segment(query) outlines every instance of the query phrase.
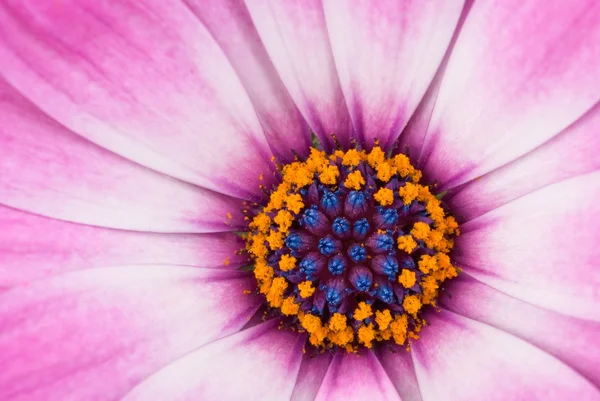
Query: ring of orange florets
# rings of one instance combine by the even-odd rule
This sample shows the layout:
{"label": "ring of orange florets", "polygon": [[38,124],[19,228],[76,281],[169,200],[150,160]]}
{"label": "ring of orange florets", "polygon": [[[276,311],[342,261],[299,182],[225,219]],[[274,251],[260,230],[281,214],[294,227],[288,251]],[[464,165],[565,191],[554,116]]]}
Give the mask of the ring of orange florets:
{"label": "ring of orange florets", "polygon": [[[432,194],[428,186],[419,184],[421,172],[412,166],[407,156],[401,154],[388,158],[378,145],[369,152],[353,149],[346,151],[336,150],[331,156],[313,147],[306,161],[297,160],[281,167],[282,182],[272,191],[267,205],[250,216],[249,232],[246,238],[246,249],[255,261],[253,270],[258,286],[258,293],[264,296],[268,306],[308,333],[309,343],[318,349],[340,347],[353,352],[361,346],[371,348],[374,342],[390,342],[407,347],[408,339],[416,339],[425,322],[421,315],[423,305],[435,305],[442,283],[458,275],[458,269],[451,264],[448,254],[453,246],[453,238],[459,234],[457,222],[452,216],[447,216],[438,198]],[[322,311],[318,306],[325,286],[317,276],[302,273],[302,255],[287,247],[286,240],[292,233],[302,229],[300,225],[306,217],[307,193],[317,185],[321,190],[342,193],[350,191],[363,191],[372,197],[371,203],[380,209],[404,206],[404,210],[419,210],[420,221],[375,232],[394,238],[393,249],[387,253],[395,260],[415,260],[388,274],[385,279],[396,293],[391,297],[398,302],[387,306],[373,294],[388,284],[376,274],[378,282],[374,282],[371,292],[361,292],[350,287],[350,309],[336,306]],[[348,270],[362,268],[350,266]]]}

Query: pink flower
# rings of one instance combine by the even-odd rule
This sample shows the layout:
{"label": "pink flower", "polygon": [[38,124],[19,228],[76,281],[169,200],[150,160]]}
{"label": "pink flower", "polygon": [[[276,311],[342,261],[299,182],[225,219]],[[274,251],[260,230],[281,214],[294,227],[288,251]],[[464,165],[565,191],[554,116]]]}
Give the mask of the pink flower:
{"label": "pink flower", "polygon": [[[330,400],[462,401],[479,400],[600,400],[600,155],[600,3],[596,0],[483,0],[477,1],[341,0],[3,0],[0,11],[0,399],[13,401]],[[280,162],[293,161],[292,148],[303,158],[309,151],[312,130],[327,150],[334,148],[333,132],[346,150],[353,140],[370,149],[377,139],[385,150],[405,151],[439,191],[449,191],[444,199],[462,224],[451,259],[463,270],[439,299],[439,313],[431,307],[420,339],[411,343],[411,352],[378,346],[352,354],[339,349],[316,355],[304,352],[306,334],[279,327],[279,319],[261,320],[263,298],[243,293],[256,286],[254,275],[238,267],[248,264],[248,255],[236,253],[245,243],[230,230],[246,230],[242,201],[263,199],[259,183],[269,188],[276,183],[271,154]]]}

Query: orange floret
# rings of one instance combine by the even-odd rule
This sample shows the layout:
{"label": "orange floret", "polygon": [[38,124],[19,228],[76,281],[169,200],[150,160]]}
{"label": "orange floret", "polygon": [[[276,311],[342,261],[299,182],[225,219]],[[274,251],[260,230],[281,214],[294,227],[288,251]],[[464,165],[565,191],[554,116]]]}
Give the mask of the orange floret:
{"label": "orange floret", "polygon": [[322,171],[319,176],[321,183],[329,185],[333,185],[336,184],[340,173],[338,167],[334,165],[328,165],[328,166],[322,169]]}
{"label": "orange floret", "polygon": [[267,211],[277,210],[283,208],[287,197],[287,193],[290,189],[288,183],[283,183],[278,186],[276,190],[271,193],[270,199],[268,204],[265,209]]}
{"label": "orange floret", "polygon": [[361,156],[361,152],[355,149],[350,149],[343,155],[342,160],[342,165],[347,166],[354,167],[358,166],[362,158]]}
{"label": "orange floret", "polygon": [[364,185],[365,184],[365,180],[360,171],[356,170],[354,171],[348,175],[344,183],[345,187],[350,188],[348,189],[360,190],[363,184]]}
{"label": "orange floret", "polygon": [[272,282],[271,287],[266,297],[267,301],[272,307],[276,307],[278,308],[282,306],[283,300],[283,295],[288,286],[287,281],[282,277],[275,277]]}
{"label": "orange floret", "polygon": [[311,296],[315,291],[315,289],[312,285],[312,281],[305,281],[297,285],[300,292],[300,296],[303,298],[307,298]]}
{"label": "orange floret", "polygon": [[378,146],[374,146],[367,158],[367,160],[370,166],[375,169],[381,163],[385,160],[385,154],[382,149]]}
{"label": "orange floret", "polygon": [[388,182],[392,177],[395,173],[395,170],[389,163],[385,162],[381,162],[377,167],[377,177],[383,182]]}
{"label": "orange floret", "polygon": [[417,244],[416,242],[411,235],[402,235],[404,236],[399,236],[397,240],[398,245],[398,249],[402,250],[410,254],[416,248]]}
{"label": "orange floret", "polygon": [[255,229],[259,232],[263,233],[267,233],[269,230],[271,224],[271,220],[269,216],[264,213],[260,213],[256,216],[255,216],[249,226],[251,229]]}
{"label": "orange floret", "polygon": [[286,297],[283,302],[281,308],[282,313],[285,315],[289,316],[293,315],[297,315],[297,314],[299,310],[299,305],[294,302],[294,298],[292,297]]}
{"label": "orange floret", "polygon": [[394,164],[397,170],[399,175],[403,178],[407,177],[408,175],[412,173],[414,169],[410,162],[409,158],[405,155],[403,154],[399,154],[394,157]]}
{"label": "orange floret", "polygon": [[294,256],[288,255],[282,255],[280,260],[279,263],[279,269],[286,272],[294,269],[296,265],[297,260]]}
{"label": "orange floret", "polygon": [[406,315],[402,315],[400,316],[396,316],[394,320],[390,325],[391,332],[395,342],[400,345],[403,345],[406,341],[408,325],[408,319]]}
{"label": "orange floret", "polygon": [[271,230],[267,238],[266,239],[269,244],[270,249],[273,250],[277,250],[282,248],[284,244],[283,236],[282,233]]}
{"label": "orange floret", "polygon": [[429,274],[430,272],[438,270],[439,266],[438,266],[436,257],[434,257],[427,255],[422,255],[418,263],[419,270],[425,274]]}
{"label": "orange floret", "polygon": [[300,213],[300,212],[304,206],[301,195],[299,194],[291,194],[285,199],[286,205],[289,210],[296,214]]}
{"label": "orange floret", "polygon": [[329,331],[328,336],[329,341],[333,344],[339,346],[343,347],[351,343],[354,339],[354,333],[351,327],[347,327],[341,331]]}
{"label": "orange floret", "polygon": [[376,311],[375,318],[375,320],[380,330],[386,330],[389,326],[391,322],[393,319],[391,314],[389,310],[387,309],[386,309],[382,311]]}
{"label": "orange floret", "polygon": [[358,338],[360,343],[364,345],[365,347],[370,348],[372,347],[372,342],[375,338],[375,331],[372,324],[368,324],[370,325],[364,325],[360,327],[357,334],[358,334]]}
{"label": "orange floret", "polygon": [[347,318],[345,315],[338,313],[334,313],[330,319],[329,322],[329,330],[334,331],[342,331],[346,329],[347,325]]}
{"label": "orange floret", "polygon": [[287,233],[292,224],[294,220],[293,216],[289,211],[285,210],[280,210],[277,214],[274,219],[274,221],[279,227],[279,231],[285,233]]}
{"label": "orange floret", "polygon": [[394,195],[392,190],[388,188],[380,188],[374,195],[374,199],[378,202],[383,206],[391,205],[392,204],[394,199]]}
{"label": "orange floret", "polygon": [[410,205],[418,196],[419,190],[419,186],[409,182],[407,182],[404,186],[399,189],[399,194],[401,198],[402,198],[405,205]]}
{"label": "orange floret", "polygon": [[428,238],[429,237],[430,229],[429,225],[423,222],[416,222],[413,227],[411,231],[412,236],[417,239],[420,240],[424,240]]}
{"label": "orange floret", "polygon": [[365,302],[360,302],[353,315],[354,319],[359,320],[363,320],[369,317],[373,314],[371,306]]}
{"label": "orange floret", "polygon": [[403,306],[406,311],[407,312],[412,315],[416,315],[416,314],[420,309],[422,305],[420,300],[418,296],[414,295],[409,295],[404,298],[403,302]]}
{"label": "orange floret", "polygon": [[412,271],[407,269],[402,269],[402,271],[398,278],[398,282],[405,288],[410,288],[414,286],[416,282],[416,276],[415,272]]}

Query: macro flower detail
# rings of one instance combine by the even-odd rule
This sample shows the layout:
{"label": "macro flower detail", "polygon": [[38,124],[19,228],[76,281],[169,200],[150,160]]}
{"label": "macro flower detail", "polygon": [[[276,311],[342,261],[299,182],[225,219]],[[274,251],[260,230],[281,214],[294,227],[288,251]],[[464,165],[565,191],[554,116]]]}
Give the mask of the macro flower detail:
{"label": "macro flower detail", "polygon": [[600,247],[600,1],[591,0],[6,0],[0,2],[0,400],[15,401],[361,401],[600,400]]}
{"label": "macro flower detail", "polygon": [[454,216],[446,216],[440,201],[427,186],[418,184],[422,174],[411,165],[407,156],[401,153],[389,159],[377,144],[369,153],[359,149],[337,150],[330,155],[313,147],[308,158],[281,166],[281,182],[270,194],[270,198],[262,208],[259,204],[246,205],[246,212],[253,216],[248,226],[252,231],[246,236],[247,250],[254,259],[253,271],[260,292],[271,309],[264,316],[279,315],[285,323],[308,333],[308,345],[317,349],[332,348],[355,352],[361,347],[372,348],[374,341],[406,345],[409,338],[416,339],[425,322],[420,315],[422,305],[435,306],[439,290],[445,280],[457,277],[458,271],[451,263],[448,254],[453,248],[453,238],[460,233]]}

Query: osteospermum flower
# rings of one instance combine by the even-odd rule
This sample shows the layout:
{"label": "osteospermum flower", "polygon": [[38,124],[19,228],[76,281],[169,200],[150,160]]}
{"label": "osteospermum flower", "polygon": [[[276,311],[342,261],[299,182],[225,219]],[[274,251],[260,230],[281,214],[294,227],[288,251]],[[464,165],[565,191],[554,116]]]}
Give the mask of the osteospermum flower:
{"label": "osteospermum flower", "polygon": [[410,1],[406,0],[181,0],[4,0],[0,5],[0,386],[1,400],[357,400],[600,400],[600,251],[600,156],[600,2],[593,0]]}

